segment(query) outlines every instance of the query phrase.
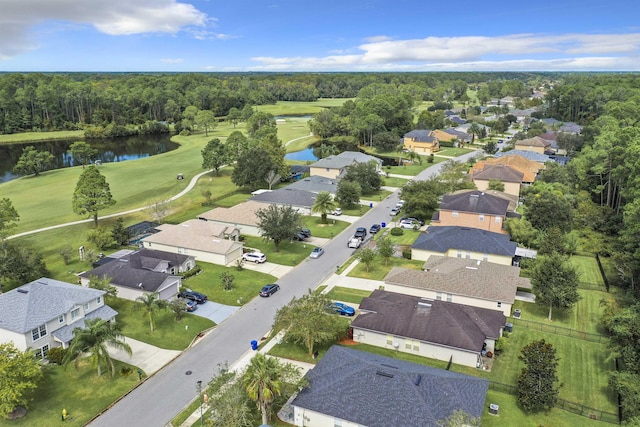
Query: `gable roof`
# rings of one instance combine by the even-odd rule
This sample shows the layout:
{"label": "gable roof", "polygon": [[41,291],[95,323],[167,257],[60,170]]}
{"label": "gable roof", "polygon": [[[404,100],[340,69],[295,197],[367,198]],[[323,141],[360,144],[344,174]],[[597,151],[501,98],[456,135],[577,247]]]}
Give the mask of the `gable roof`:
{"label": "gable roof", "polygon": [[541,118],[543,119],[539,119],[546,124],[550,125],[554,125],[562,123],[562,122],[554,118]]}
{"label": "gable roof", "polygon": [[259,219],[256,214],[257,209],[264,209],[264,204],[256,201],[247,201],[231,207],[218,207],[201,214],[197,217],[210,221],[222,222],[235,225],[237,224],[257,226]]}
{"label": "gable roof", "polygon": [[357,151],[345,151],[337,155],[338,158],[345,159],[349,159],[354,161],[357,163],[368,163],[372,161],[382,165],[382,160],[374,156],[364,153]]}
{"label": "gable roof", "polygon": [[517,287],[531,288],[529,279],[519,277],[520,267],[506,266],[487,262],[467,259],[431,255],[424,265],[424,270],[419,270],[395,267],[390,271],[384,279],[385,283],[390,284],[447,293],[492,301],[514,303]]}
{"label": "gable roof", "polygon": [[392,335],[478,353],[482,350],[485,339],[489,338],[498,339],[506,318],[502,311],[488,309],[438,300],[428,300],[421,297],[375,289],[370,296],[363,299],[359,307],[360,313],[351,324],[352,328],[364,329]]}
{"label": "gable roof", "polygon": [[537,162],[531,161],[521,156],[504,156],[506,157],[494,158],[489,158],[475,163],[472,168],[473,173],[480,172],[490,165],[496,165],[501,164],[506,165],[518,171],[523,173],[522,182],[531,182],[535,181],[538,171],[543,167]]}
{"label": "gable roof", "polygon": [[285,188],[308,191],[315,193],[323,192],[324,191],[333,194],[337,193],[337,180],[315,175],[313,175],[299,180],[294,182],[286,187]]}
{"label": "gable roof", "polygon": [[516,141],[515,143],[515,147],[541,147],[545,148],[550,146],[550,142],[538,136],[535,137]]}
{"label": "gable roof", "polygon": [[300,392],[292,402],[294,406],[307,409],[364,426],[426,426],[437,425],[438,421],[446,418],[454,411],[461,410],[475,417],[482,415],[489,384],[488,380],[439,369],[334,345],[327,352],[314,368],[305,375],[310,384]]}
{"label": "gable roof", "polygon": [[438,226],[434,227],[429,227],[426,232],[421,233],[413,244],[412,249],[426,250],[435,252],[444,253],[452,249],[504,256],[514,256],[516,251],[517,245],[515,242],[511,241],[508,235],[488,231],[479,229],[455,226]]}
{"label": "gable roof", "polygon": [[354,163],[354,159],[344,158],[339,157],[336,155],[330,155],[332,156],[325,157],[310,165],[311,168],[341,169],[345,168],[350,165]]}
{"label": "gable roof", "polygon": [[498,152],[494,154],[494,157],[500,158],[505,156],[509,156],[518,155],[530,160],[538,162],[543,164],[551,160],[549,156],[544,154],[538,153],[533,151],[523,150],[511,150],[504,152]]}
{"label": "gable roof", "polygon": [[413,139],[417,142],[433,142],[437,139],[432,136],[431,135],[432,130],[413,130],[405,134],[404,133],[404,138],[409,138]]}
{"label": "gable roof", "polygon": [[466,212],[505,216],[509,205],[509,201],[499,197],[488,194],[478,190],[470,190],[453,193],[444,196],[440,205],[440,210]]}
{"label": "gable roof", "polygon": [[105,291],[85,287],[47,278],[41,278],[0,295],[0,328],[23,334],[56,318],[60,315],[68,312],[75,307],[89,302],[105,294]]}
{"label": "gable roof", "polygon": [[524,173],[504,164],[497,164],[495,165],[488,165],[481,171],[472,171],[472,180],[487,180],[495,179],[504,182],[523,183]]}
{"label": "gable roof", "polygon": [[574,133],[578,134],[582,131],[582,126],[572,122],[567,122],[562,125],[559,129],[559,131],[569,133]]}
{"label": "gable roof", "polygon": [[270,204],[287,205],[298,207],[311,208],[318,194],[309,191],[301,190],[287,186],[273,191],[269,191],[258,194],[249,199],[253,201]]}
{"label": "gable roof", "polygon": [[225,239],[224,234],[231,227],[197,219],[192,219],[177,225],[165,224],[159,226],[160,232],[143,238],[142,241],[190,249],[219,254],[226,254],[243,245],[241,242]]}

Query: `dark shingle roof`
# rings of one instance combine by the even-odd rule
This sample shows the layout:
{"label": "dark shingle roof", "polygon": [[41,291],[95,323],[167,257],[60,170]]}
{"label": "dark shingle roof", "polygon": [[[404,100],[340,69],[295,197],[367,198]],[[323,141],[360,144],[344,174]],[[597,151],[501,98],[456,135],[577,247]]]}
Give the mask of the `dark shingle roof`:
{"label": "dark shingle roof", "polygon": [[359,307],[361,314],[352,322],[351,327],[402,337],[478,353],[482,350],[486,338],[500,338],[500,331],[505,322],[505,317],[502,311],[488,309],[437,300],[429,300],[416,296],[379,290],[374,290],[370,296],[363,299]]}
{"label": "dark shingle roof", "polygon": [[500,197],[494,196],[478,190],[469,190],[471,191],[461,192],[454,194],[445,195],[440,205],[441,210],[465,212],[494,215],[505,215],[508,209],[509,201]]}
{"label": "dark shingle roof", "polygon": [[475,417],[482,415],[489,383],[486,379],[478,378],[338,346],[333,346],[306,376],[310,385],[302,390],[293,401],[293,405],[365,426],[376,427],[403,426],[422,427],[433,426],[457,410],[461,410]]}
{"label": "dark shingle roof", "polygon": [[435,227],[429,227],[426,232],[420,234],[420,235],[413,244],[412,248],[444,253],[451,249],[453,249],[505,256],[514,256],[517,245],[515,242],[511,241],[508,235],[478,229],[455,226],[439,226]]}
{"label": "dark shingle roof", "polygon": [[285,187],[286,188],[307,191],[318,193],[324,191],[334,194],[336,193],[338,180],[320,176],[313,175],[308,177],[301,179]]}
{"label": "dark shingle roof", "polygon": [[473,172],[473,180],[487,180],[496,179],[505,182],[521,183],[525,174],[517,170],[506,165],[500,164],[488,165],[481,171]]}
{"label": "dark shingle roof", "polygon": [[430,136],[431,130],[414,130],[409,132],[404,135],[405,138],[412,138],[416,140],[416,142],[431,142],[436,141],[434,137]]}
{"label": "dark shingle roof", "polygon": [[313,204],[317,195],[314,193],[309,191],[301,190],[287,186],[287,187],[272,191],[265,192],[254,196],[249,199],[250,200],[265,203],[283,205],[290,205],[294,207],[299,207],[310,208]]}

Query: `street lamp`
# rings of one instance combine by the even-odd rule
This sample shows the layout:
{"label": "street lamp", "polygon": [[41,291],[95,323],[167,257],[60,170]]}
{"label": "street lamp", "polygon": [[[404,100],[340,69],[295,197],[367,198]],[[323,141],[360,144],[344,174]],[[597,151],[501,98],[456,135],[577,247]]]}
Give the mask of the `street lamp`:
{"label": "street lamp", "polygon": [[200,411],[201,425],[204,425],[203,416],[203,411],[202,392],[202,382],[200,379],[196,384],[196,389],[198,393],[199,397],[200,407]]}

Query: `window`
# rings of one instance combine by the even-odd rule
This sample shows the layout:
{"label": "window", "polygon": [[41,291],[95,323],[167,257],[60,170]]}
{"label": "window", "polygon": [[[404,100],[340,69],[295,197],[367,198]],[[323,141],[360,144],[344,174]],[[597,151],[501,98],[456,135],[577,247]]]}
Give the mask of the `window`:
{"label": "window", "polygon": [[334,418],[334,427],[342,427],[342,420],[340,419]]}
{"label": "window", "polygon": [[470,252],[466,252],[466,259],[470,259],[471,258],[471,254]]}
{"label": "window", "polygon": [[442,294],[441,292],[437,292],[436,299],[437,300],[442,300]]}
{"label": "window", "polygon": [[329,172],[330,170],[330,168],[326,168],[326,172]]}
{"label": "window", "polygon": [[393,345],[393,337],[391,335],[387,335],[386,342],[387,345]]}
{"label": "window", "polygon": [[484,221],[484,214],[480,214],[479,217],[479,221],[482,222]]}
{"label": "window", "polygon": [[414,341],[413,344],[413,350],[415,351],[419,351],[420,349],[419,341]]}
{"label": "window", "polygon": [[405,342],[405,349],[406,349],[410,350],[412,347],[412,340],[408,339]]}
{"label": "window", "polygon": [[102,301],[102,297],[100,296],[96,298],[96,303],[97,305],[101,305]]}
{"label": "window", "polygon": [[71,318],[72,320],[76,319],[79,315],[79,308],[76,308],[71,311]]}
{"label": "window", "polygon": [[449,294],[448,292],[447,297],[447,302],[452,302],[452,294]]}
{"label": "window", "polygon": [[458,217],[458,211],[452,211],[452,216],[454,217]]}
{"label": "window", "polygon": [[32,337],[33,341],[35,341],[47,335],[46,325],[43,325],[39,327],[32,330]]}
{"label": "window", "polygon": [[87,312],[89,309],[89,303],[85,303],[83,306],[84,311]]}
{"label": "window", "polygon": [[495,223],[500,223],[501,221],[501,217],[497,216],[496,218],[495,216]]}
{"label": "window", "polygon": [[65,316],[66,315],[63,314],[59,315],[58,320],[58,321],[60,324],[65,322]]}
{"label": "window", "polygon": [[501,308],[501,302],[498,302],[497,305],[498,308]]}
{"label": "window", "polygon": [[459,250],[457,252],[457,258],[462,258],[462,252],[463,251]]}
{"label": "window", "polygon": [[184,252],[184,248],[178,247],[178,254],[183,254]]}
{"label": "window", "polygon": [[482,259],[482,260],[486,262],[487,260],[488,262],[488,254],[483,254]]}
{"label": "window", "polygon": [[40,359],[44,359],[47,355],[49,349],[49,345],[47,344],[40,348],[36,349],[35,354],[36,358]]}

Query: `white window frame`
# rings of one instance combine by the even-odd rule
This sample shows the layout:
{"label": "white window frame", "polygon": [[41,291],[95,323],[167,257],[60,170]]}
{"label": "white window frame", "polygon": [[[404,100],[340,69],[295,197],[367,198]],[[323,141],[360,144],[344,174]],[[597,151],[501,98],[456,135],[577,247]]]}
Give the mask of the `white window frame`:
{"label": "white window frame", "polygon": [[458,211],[452,211],[452,217],[458,217],[459,213]]}
{"label": "white window frame", "polygon": [[58,323],[61,324],[65,322],[65,314],[62,314],[58,316]]}
{"label": "white window frame", "polygon": [[446,298],[447,302],[452,302],[452,294],[448,293],[446,295],[447,300]]}
{"label": "white window frame", "polygon": [[35,357],[41,360],[44,360],[46,357],[49,350],[49,346],[50,345],[46,344],[41,347],[35,350],[35,354],[34,352]]}
{"label": "white window frame", "polygon": [[488,262],[489,255],[487,254],[483,254],[482,259],[483,261]]}
{"label": "white window frame", "polygon": [[80,314],[79,312],[81,308],[77,307],[72,310],[71,311],[71,320],[74,320],[78,318]]}
{"label": "white window frame", "polygon": [[497,216],[495,218],[495,223],[500,223],[501,221],[501,217]]}
{"label": "white window frame", "polygon": [[96,299],[96,303],[97,305],[101,305],[102,303],[102,297],[100,296],[99,295]]}
{"label": "white window frame", "polygon": [[442,292],[437,292],[436,296],[436,300],[441,301],[442,299]]}
{"label": "white window frame", "polygon": [[485,218],[484,214],[479,214],[479,220],[480,222],[484,222],[484,218]]}
{"label": "white window frame", "polygon": [[83,309],[86,313],[89,309],[89,303],[84,303],[83,305]]}
{"label": "white window frame", "polygon": [[46,324],[44,324],[36,328],[32,329],[31,334],[32,332],[32,341],[34,342],[47,335],[47,331]]}

